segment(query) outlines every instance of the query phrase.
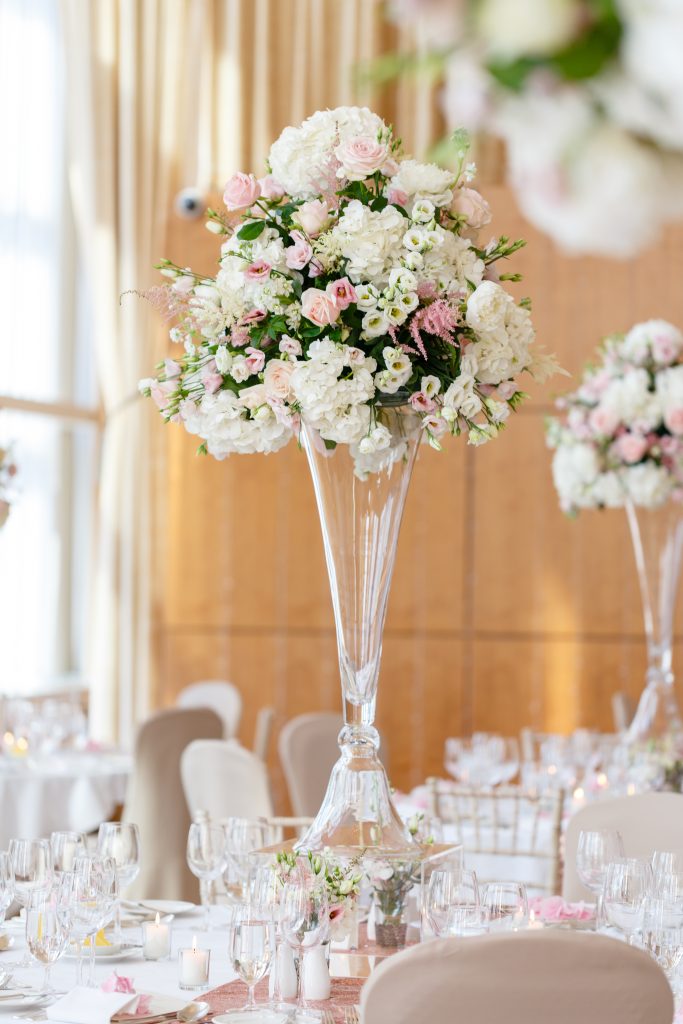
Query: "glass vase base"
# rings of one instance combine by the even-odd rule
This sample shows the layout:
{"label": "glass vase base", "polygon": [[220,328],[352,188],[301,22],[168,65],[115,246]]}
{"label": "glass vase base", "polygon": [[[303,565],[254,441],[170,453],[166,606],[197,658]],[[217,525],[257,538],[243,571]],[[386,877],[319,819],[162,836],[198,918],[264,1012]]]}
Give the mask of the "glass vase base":
{"label": "glass vase base", "polygon": [[661,753],[683,753],[683,723],[672,683],[662,681],[649,681],[641,695],[635,715],[624,737],[624,742],[627,747]]}
{"label": "glass vase base", "polygon": [[342,744],[342,754],[332,770],[326,794],[320,809],[312,824],[296,845],[296,849],[318,851],[328,847],[340,850],[415,854],[417,846],[394,806],[385,770],[375,748],[371,745]]}

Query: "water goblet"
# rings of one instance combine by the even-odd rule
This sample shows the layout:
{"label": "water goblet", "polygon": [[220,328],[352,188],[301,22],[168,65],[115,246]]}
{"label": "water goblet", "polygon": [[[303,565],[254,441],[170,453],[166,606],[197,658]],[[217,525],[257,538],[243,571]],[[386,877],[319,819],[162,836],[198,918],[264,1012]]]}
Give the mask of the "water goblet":
{"label": "water goblet", "polygon": [[298,989],[295,1020],[304,1020],[308,1019],[303,988],[303,958],[306,951],[314,948],[327,940],[329,933],[329,908],[325,891],[310,879],[302,878],[298,881],[287,883],[284,888],[282,900],[282,926],[285,939],[294,950],[298,951],[300,962]]}
{"label": "water goblet", "polygon": [[233,968],[248,988],[248,996],[244,1011],[260,1013],[255,1003],[254,991],[256,984],[264,977],[270,966],[274,951],[273,922],[256,915],[251,907],[246,907],[238,913],[234,922],[230,938],[230,955]]}
{"label": "water goblet", "polygon": [[230,889],[230,883],[236,881],[241,899],[246,900],[250,868],[253,864],[252,853],[268,845],[269,839],[269,827],[267,822],[261,819],[252,819],[233,817],[229,817],[224,824],[228,862],[228,876],[226,880]]}
{"label": "water goblet", "polygon": [[[26,839],[12,838],[9,845],[9,855],[14,876],[14,894],[16,899],[23,907],[27,907],[32,892],[48,889],[52,882],[52,859],[49,841],[42,839]],[[29,967],[32,963],[27,949],[17,966],[22,967]]]}
{"label": "water goblet", "polygon": [[15,888],[14,875],[11,858],[8,852],[4,851],[0,851],[0,926],[4,923],[5,915],[7,910],[13,901],[15,894]]}
{"label": "water goblet", "polygon": [[[134,881],[140,871],[140,840],[138,826],[132,823],[122,822],[105,822],[100,825],[98,834],[97,851],[100,856],[112,858],[116,866],[116,879],[119,893]],[[120,944],[122,940],[121,919],[121,908],[119,899],[116,906],[115,941]]]}
{"label": "water goblet", "polygon": [[75,858],[71,878],[71,936],[76,945],[77,955],[77,984],[83,984],[83,943],[89,941],[89,960],[88,983],[92,981],[94,970],[96,935],[111,919],[117,904],[117,873],[114,859],[95,856],[82,855]]}
{"label": "water goblet", "polygon": [[650,953],[663,969],[675,991],[677,970],[683,958],[683,899],[679,898],[673,899],[650,898],[646,901],[644,917],[643,932],[644,944]]}
{"label": "water goblet", "polygon": [[481,920],[480,894],[475,872],[464,869],[449,870],[445,869],[437,869],[432,872],[428,885],[426,907],[427,917],[435,935],[439,937],[454,934],[460,934],[459,928],[469,923],[476,926]]}
{"label": "water goblet", "polygon": [[517,930],[525,928],[528,922],[528,898],[526,888],[523,883],[511,882],[497,882],[484,885],[481,902],[488,914],[489,926],[491,930]]}
{"label": "water goblet", "polygon": [[84,835],[80,832],[70,831],[53,831],[50,837],[50,842],[53,864],[53,868],[55,875],[71,871],[76,857],[86,852],[86,844]]}
{"label": "water goblet", "polygon": [[596,904],[595,926],[598,931],[602,921],[602,894],[608,865],[625,857],[622,838],[618,831],[609,829],[591,831],[581,831],[579,835],[576,858],[576,868],[579,879],[585,887],[595,894]]}
{"label": "water goblet", "polygon": [[205,884],[201,886],[201,898],[204,908],[204,921],[203,930],[208,930],[210,923],[210,905],[209,886],[222,875],[228,865],[227,848],[227,837],[223,827],[205,822],[192,823],[188,833],[186,851],[187,863],[193,874]]}
{"label": "water goblet", "polygon": [[603,893],[604,909],[608,922],[622,932],[627,938],[629,945],[634,945],[637,932],[643,928],[645,903],[652,887],[652,872],[650,864],[644,860],[632,859],[622,859],[609,865],[606,872]]}
{"label": "water goblet", "polygon": [[41,994],[46,995],[53,991],[50,986],[50,972],[53,965],[63,954],[67,946],[69,935],[69,922],[62,906],[59,905],[59,893],[54,889],[33,890],[29,897],[26,910],[26,933],[27,947],[32,957],[44,966],[44,976]]}

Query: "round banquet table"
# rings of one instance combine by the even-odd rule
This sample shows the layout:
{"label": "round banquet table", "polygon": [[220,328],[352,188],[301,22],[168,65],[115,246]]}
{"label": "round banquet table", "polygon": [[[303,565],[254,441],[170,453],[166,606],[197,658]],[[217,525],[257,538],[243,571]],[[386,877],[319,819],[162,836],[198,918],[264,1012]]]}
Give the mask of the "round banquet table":
{"label": "round banquet table", "polygon": [[0,849],[6,849],[11,837],[36,838],[49,835],[54,830],[65,829],[88,832],[110,817],[117,805],[124,802],[133,759],[120,753],[96,752],[59,752],[41,758],[0,758]]}

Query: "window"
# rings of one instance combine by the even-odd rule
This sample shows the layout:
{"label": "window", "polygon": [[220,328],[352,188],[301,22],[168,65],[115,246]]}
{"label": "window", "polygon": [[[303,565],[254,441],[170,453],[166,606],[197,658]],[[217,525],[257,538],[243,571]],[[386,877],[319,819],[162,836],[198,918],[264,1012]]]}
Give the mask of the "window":
{"label": "window", "polygon": [[87,296],[76,286],[78,262],[67,187],[64,70],[59,4],[51,0],[3,0],[0,10],[0,136],[3,140],[3,158],[0,162],[0,279],[2,290],[0,346],[0,442],[13,441],[19,470],[17,499],[8,522],[0,534],[0,621],[1,625],[0,694],[30,694],[64,687],[65,679],[82,682],[89,586],[88,567],[92,562],[94,491],[98,440],[97,403]]}

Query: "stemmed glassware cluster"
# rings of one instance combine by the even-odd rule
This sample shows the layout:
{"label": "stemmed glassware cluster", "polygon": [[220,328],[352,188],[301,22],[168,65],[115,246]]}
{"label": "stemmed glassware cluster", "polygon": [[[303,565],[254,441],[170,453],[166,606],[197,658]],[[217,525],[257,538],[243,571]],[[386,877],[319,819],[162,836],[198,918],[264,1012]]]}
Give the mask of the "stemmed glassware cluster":
{"label": "stemmed glassware cluster", "polygon": [[459,867],[434,869],[429,878],[426,902],[426,914],[433,933],[437,937],[478,935],[491,931],[512,931],[526,928],[529,917],[528,897],[525,885],[518,882],[498,882],[479,885],[475,872]]}
{"label": "stemmed glassware cluster", "polygon": [[520,765],[519,745],[517,740],[486,733],[475,733],[470,739],[448,738],[445,744],[445,768],[462,785],[485,789],[510,783],[518,773]]}

